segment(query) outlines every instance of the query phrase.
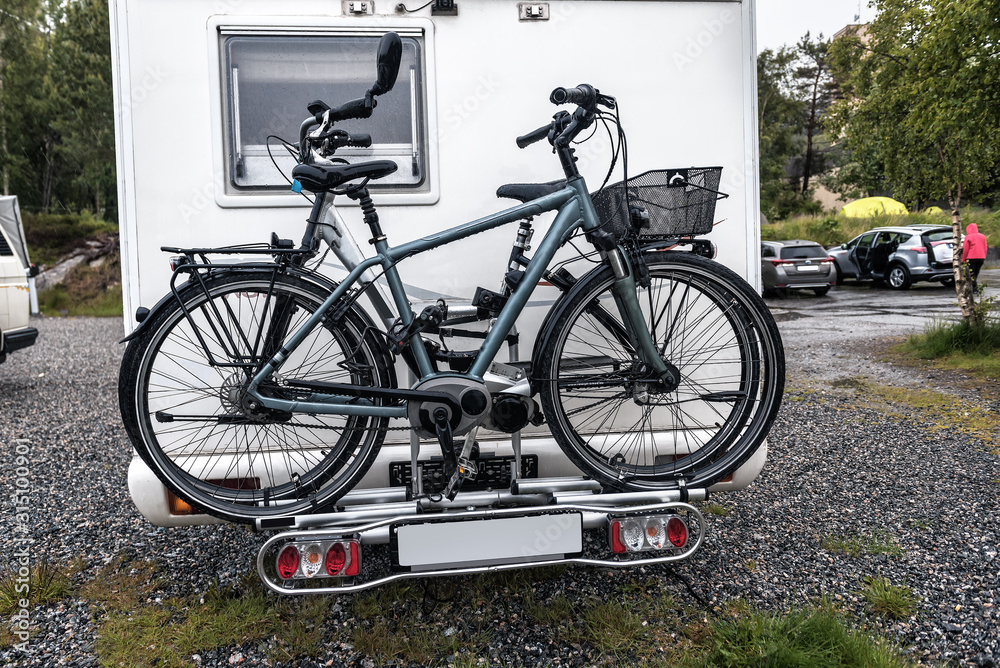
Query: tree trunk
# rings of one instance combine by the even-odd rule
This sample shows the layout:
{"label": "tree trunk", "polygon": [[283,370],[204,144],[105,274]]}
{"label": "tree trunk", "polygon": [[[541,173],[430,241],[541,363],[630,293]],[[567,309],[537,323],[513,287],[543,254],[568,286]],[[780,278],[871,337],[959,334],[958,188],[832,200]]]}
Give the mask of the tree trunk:
{"label": "tree trunk", "polygon": [[54,151],[54,138],[52,130],[48,130],[45,134],[43,145],[43,158],[45,161],[45,166],[42,176],[42,199],[41,204],[43,213],[48,213],[51,203],[55,174]]}
{"label": "tree trunk", "polygon": [[953,268],[956,293],[963,318],[968,324],[975,327],[981,324],[980,314],[976,307],[971,277],[962,255],[962,225],[960,211],[962,192],[962,187],[959,183],[955,191],[949,190],[948,198],[952,213],[952,224],[955,247],[955,251],[953,255]]}
{"label": "tree trunk", "polygon": [[802,194],[806,195],[808,191],[808,187],[812,172],[814,136],[816,129],[816,121],[821,71],[820,67],[817,63],[816,74],[813,84],[809,120],[807,128],[807,144],[803,167]]}
{"label": "tree trunk", "polygon": [[[2,188],[4,197],[9,195],[9,188],[10,174],[8,154],[6,115],[6,107],[4,91],[3,89],[5,64],[2,55],[0,55],[0,160],[2,160]],[[0,28],[0,44],[2,44],[4,37],[4,31]]]}

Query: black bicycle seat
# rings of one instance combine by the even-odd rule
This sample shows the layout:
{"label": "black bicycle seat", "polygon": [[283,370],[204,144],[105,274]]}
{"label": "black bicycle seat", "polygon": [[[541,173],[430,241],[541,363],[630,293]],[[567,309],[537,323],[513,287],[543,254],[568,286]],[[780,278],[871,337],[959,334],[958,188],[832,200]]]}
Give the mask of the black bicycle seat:
{"label": "black bicycle seat", "polygon": [[497,197],[514,199],[524,203],[559,191],[563,189],[567,186],[566,180],[559,180],[541,184],[509,184],[501,186],[496,192]]}
{"label": "black bicycle seat", "polygon": [[378,160],[352,164],[316,165],[296,165],[292,171],[292,176],[301,183],[303,189],[313,193],[325,192],[333,189],[346,182],[363,178],[380,179],[396,171],[398,167],[395,162],[387,160]]}

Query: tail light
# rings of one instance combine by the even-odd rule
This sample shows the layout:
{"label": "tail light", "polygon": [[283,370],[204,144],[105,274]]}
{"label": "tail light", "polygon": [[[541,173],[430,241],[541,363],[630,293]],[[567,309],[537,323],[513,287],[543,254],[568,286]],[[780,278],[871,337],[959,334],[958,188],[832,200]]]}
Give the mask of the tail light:
{"label": "tail light", "polygon": [[834,263],[835,262],[833,258],[832,257],[828,257],[820,261],[821,266],[822,265],[829,265]]}
{"label": "tail light", "polygon": [[794,265],[796,262],[789,260],[773,259],[768,260],[775,266],[790,265]]}
{"label": "tail light", "polygon": [[688,530],[686,522],[676,515],[651,516],[615,519],[609,525],[609,541],[612,552],[618,554],[655,551],[666,549],[682,548],[686,546],[688,541]]}
{"label": "tail light", "polygon": [[926,254],[927,252],[927,247],[923,246],[919,246],[921,247],[915,247],[911,249],[914,252],[918,254]]}
{"label": "tail light", "polygon": [[354,540],[289,543],[279,552],[276,561],[276,566],[279,577],[283,580],[357,576],[360,572],[361,560],[360,542]]}
{"label": "tail light", "polygon": [[290,579],[294,576],[298,569],[299,561],[299,553],[296,547],[292,545],[287,545],[280,552],[277,559],[277,570],[280,577],[285,580]]}
{"label": "tail light", "polygon": [[172,271],[176,271],[178,267],[185,266],[183,265],[188,264],[188,257],[181,255],[177,256],[171,256],[169,259],[169,264]]}

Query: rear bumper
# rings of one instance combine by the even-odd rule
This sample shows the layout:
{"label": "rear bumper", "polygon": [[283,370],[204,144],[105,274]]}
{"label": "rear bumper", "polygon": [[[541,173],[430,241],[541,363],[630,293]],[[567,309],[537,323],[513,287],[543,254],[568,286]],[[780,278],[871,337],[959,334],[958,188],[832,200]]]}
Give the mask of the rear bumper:
{"label": "rear bumper", "polygon": [[0,346],[0,352],[7,353],[26,348],[34,344],[37,338],[38,332],[36,328],[28,327],[19,330],[4,332]]}
{"label": "rear bumper", "polygon": [[911,275],[913,280],[926,281],[947,281],[954,277],[952,266],[939,266],[937,267],[921,267],[911,269]]}

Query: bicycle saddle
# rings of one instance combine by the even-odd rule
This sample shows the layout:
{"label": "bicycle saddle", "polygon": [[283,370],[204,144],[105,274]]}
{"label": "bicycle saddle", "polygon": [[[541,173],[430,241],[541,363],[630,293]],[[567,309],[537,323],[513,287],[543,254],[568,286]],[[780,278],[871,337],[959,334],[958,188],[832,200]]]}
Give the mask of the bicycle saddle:
{"label": "bicycle saddle", "polygon": [[496,193],[497,197],[515,199],[524,203],[559,191],[565,188],[567,184],[566,180],[559,180],[541,184],[509,184],[501,186]]}
{"label": "bicycle saddle", "polygon": [[396,171],[398,167],[395,162],[387,160],[378,160],[352,164],[316,165],[296,165],[292,171],[292,176],[301,183],[303,189],[313,193],[325,192],[331,190],[344,183],[360,178],[380,179]]}

